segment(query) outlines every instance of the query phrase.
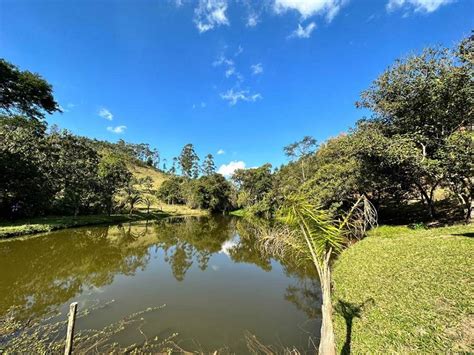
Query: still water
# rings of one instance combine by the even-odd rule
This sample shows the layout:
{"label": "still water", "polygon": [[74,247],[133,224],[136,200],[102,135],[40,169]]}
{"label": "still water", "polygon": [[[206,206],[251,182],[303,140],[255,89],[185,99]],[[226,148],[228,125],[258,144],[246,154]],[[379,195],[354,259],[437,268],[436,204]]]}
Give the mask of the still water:
{"label": "still water", "polygon": [[13,305],[19,308],[19,318],[43,317],[59,311],[65,316],[69,302],[77,301],[79,309],[85,309],[101,303],[107,306],[95,310],[88,316],[78,320],[77,329],[99,329],[149,307],[167,306],[159,310],[144,314],[144,325],[140,330],[132,328],[124,331],[119,340],[125,346],[133,342],[143,342],[145,337],[164,337],[177,332],[176,342],[185,350],[211,351],[224,348],[237,353],[248,353],[245,334],[254,334],[261,343],[278,347],[295,347],[303,352],[314,348],[308,338],[317,336],[320,322],[319,307],[319,287],[312,269],[281,262],[262,255],[255,246],[255,238],[250,225],[242,219],[226,217],[172,219],[156,222],[140,222],[122,225],[90,227],[65,230],[31,237],[0,242],[0,316],[4,316]]}

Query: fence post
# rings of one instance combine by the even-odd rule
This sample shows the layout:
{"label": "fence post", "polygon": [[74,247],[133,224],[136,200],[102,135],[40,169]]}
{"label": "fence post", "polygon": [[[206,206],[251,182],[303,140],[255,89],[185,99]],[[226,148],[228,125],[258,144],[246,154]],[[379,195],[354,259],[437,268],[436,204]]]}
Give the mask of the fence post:
{"label": "fence post", "polygon": [[73,343],[74,329],[76,315],[77,309],[77,302],[73,302],[72,304],[71,302],[69,309],[68,322],[66,340],[66,344],[64,354],[66,355],[70,355],[72,352]]}

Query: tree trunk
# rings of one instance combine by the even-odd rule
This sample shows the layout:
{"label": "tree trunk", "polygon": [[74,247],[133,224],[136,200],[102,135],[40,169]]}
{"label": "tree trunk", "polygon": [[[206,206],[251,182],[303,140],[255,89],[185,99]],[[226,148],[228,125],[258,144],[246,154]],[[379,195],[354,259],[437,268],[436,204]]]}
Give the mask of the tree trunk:
{"label": "tree trunk", "polygon": [[335,355],[336,353],[335,341],[332,318],[331,286],[331,277],[329,265],[324,265],[323,268],[321,278],[322,298],[323,302],[322,307],[322,316],[321,335],[319,347],[319,355]]}
{"label": "tree trunk", "polygon": [[458,197],[460,201],[463,206],[465,221],[466,223],[470,223],[470,222],[474,217],[474,199],[473,199],[468,196],[465,196],[459,192]]}
{"label": "tree trunk", "polygon": [[302,175],[303,181],[304,183],[306,179],[305,177],[304,164],[302,159],[301,161]]}
{"label": "tree trunk", "polygon": [[435,208],[432,196],[430,197],[427,193],[421,186],[417,185],[418,188],[422,197],[423,202],[425,203],[428,209],[428,212],[430,219],[434,219],[435,217]]}

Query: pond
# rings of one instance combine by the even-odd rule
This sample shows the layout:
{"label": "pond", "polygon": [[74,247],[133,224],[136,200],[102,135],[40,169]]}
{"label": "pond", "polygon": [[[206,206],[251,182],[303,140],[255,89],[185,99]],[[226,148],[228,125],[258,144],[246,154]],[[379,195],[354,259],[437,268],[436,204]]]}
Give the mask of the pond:
{"label": "pond", "polygon": [[278,261],[262,255],[256,247],[252,226],[242,219],[226,217],[171,219],[152,222],[141,222],[111,226],[99,226],[64,230],[26,238],[0,242],[0,316],[4,316],[11,307],[17,307],[19,318],[43,317],[59,311],[65,319],[69,303],[77,300],[79,310],[102,304],[85,317],[78,319],[77,329],[99,329],[141,310],[167,305],[161,309],[144,314],[140,329],[132,327],[124,330],[118,340],[123,346],[157,336],[161,338],[177,333],[174,341],[182,348],[188,350],[212,351],[224,348],[232,352],[249,353],[246,335],[252,334],[262,343],[276,348],[295,347],[303,353],[315,348],[309,339],[317,339],[320,322],[319,284],[312,269]]}

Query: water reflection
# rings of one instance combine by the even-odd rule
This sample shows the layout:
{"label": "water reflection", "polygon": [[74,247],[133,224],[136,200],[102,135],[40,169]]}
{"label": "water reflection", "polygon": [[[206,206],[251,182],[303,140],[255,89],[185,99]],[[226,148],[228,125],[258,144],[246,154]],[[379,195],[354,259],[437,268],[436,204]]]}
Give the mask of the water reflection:
{"label": "water reflection", "polygon": [[[0,242],[0,295],[0,315],[4,315],[12,305],[20,308],[19,316],[24,318],[39,317],[58,309],[66,303],[92,290],[101,290],[111,284],[113,297],[120,297],[119,293],[124,276],[132,277],[136,285],[135,294],[123,293],[124,302],[135,302],[142,307],[149,294],[152,299],[162,297],[165,304],[174,299],[181,309],[172,309],[170,317],[179,318],[168,321],[170,330],[175,322],[182,329],[184,321],[192,333],[204,325],[198,323],[195,328],[191,328],[190,315],[200,317],[202,321],[206,321],[198,311],[200,306],[212,322],[222,322],[230,335],[237,329],[250,329],[253,325],[257,331],[266,326],[265,319],[275,318],[275,322],[282,323],[286,320],[303,321],[301,315],[281,305],[279,299],[289,301],[309,319],[317,318],[320,303],[318,283],[312,268],[287,262],[279,263],[262,254],[255,246],[255,234],[253,225],[241,219],[213,218],[184,218],[155,222],[130,223],[116,226],[83,228],[60,231],[41,236]],[[167,266],[177,285],[164,280],[162,264]],[[290,332],[290,323],[287,328],[265,329],[269,335],[275,332]],[[208,276],[199,277],[193,274],[193,280],[187,281],[191,269]],[[159,276],[161,281],[157,284],[148,279]],[[253,320],[247,324],[253,315],[260,314],[261,319]],[[265,278],[254,270],[261,270],[269,276]],[[231,307],[242,308],[234,310],[241,313],[240,319]],[[217,274],[218,268],[225,268],[225,273]],[[227,314],[232,314],[232,325],[227,318]],[[160,324],[166,321],[166,315],[160,319]],[[186,284],[185,289],[179,288],[178,284]],[[214,305],[205,305],[212,298]],[[239,269],[231,263],[242,265]],[[234,286],[239,288],[234,290],[228,290]],[[219,313],[223,319],[216,318]]]}
{"label": "water reflection", "polygon": [[99,288],[112,282],[116,274],[132,275],[137,269],[145,267],[149,259],[149,255],[146,248],[129,247],[132,234],[123,232],[123,228],[96,227],[88,229],[77,229],[58,232],[46,237],[37,237],[24,240],[13,240],[0,243],[0,294],[2,295],[0,305],[0,314],[4,315],[11,306],[18,306],[22,315],[27,316],[39,316],[56,310],[58,306],[80,293],[85,289],[94,287]]}

